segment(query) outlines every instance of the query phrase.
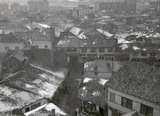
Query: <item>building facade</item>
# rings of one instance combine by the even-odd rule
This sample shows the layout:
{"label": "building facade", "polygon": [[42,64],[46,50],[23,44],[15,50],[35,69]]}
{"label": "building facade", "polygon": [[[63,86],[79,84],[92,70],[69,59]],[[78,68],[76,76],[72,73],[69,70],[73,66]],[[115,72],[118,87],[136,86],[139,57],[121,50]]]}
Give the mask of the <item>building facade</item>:
{"label": "building facade", "polygon": [[160,114],[160,106],[157,105],[151,102],[141,99],[140,99],[137,97],[133,96],[117,91],[113,89],[109,88],[108,91],[108,104],[109,108],[108,112],[108,116],[121,116],[128,113],[135,111],[139,112],[142,116],[159,116]]}

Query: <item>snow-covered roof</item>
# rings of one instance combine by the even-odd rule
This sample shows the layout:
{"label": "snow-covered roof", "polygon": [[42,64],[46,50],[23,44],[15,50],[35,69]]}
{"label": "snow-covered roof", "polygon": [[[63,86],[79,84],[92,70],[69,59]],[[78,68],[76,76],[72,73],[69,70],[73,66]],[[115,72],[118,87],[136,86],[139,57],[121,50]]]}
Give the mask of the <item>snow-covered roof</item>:
{"label": "snow-covered roof", "polygon": [[59,108],[59,107],[52,103],[50,103],[46,105],[45,108],[47,111],[52,111],[54,109],[55,110],[55,114],[60,115],[66,115],[66,113]]}
{"label": "snow-covered roof", "polygon": [[[64,111],[62,111],[59,107],[52,103],[47,103],[49,104],[45,104],[39,107],[37,107],[37,108],[26,113],[23,114],[26,116],[37,116],[38,113],[43,114],[43,110],[45,112],[52,112],[50,111],[55,110],[55,113],[57,116],[62,115],[64,116],[67,115]],[[44,115],[47,116],[49,115]]]}
{"label": "snow-covered roof", "polygon": [[72,27],[70,30],[71,33],[76,36],[80,39],[87,39],[87,38],[83,31],[81,31],[83,30],[77,27]]}
{"label": "snow-covered roof", "polygon": [[107,37],[112,37],[114,35],[106,31],[101,29],[98,29],[96,30]]}
{"label": "snow-covered roof", "polygon": [[140,48],[136,46],[131,47],[134,49],[132,50],[138,51],[136,50],[140,50]]}
{"label": "snow-covered roof", "polygon": [[103,86],[110,80],[102,79],[103,78],[99,79],[99,84],[103,85]]}
{"label": "snow-covered roof", "polygon": [[83,83],[87,83],[93,80],[92,78],[86,77],[85,77],[83,81]]}
{"label": "snow-covered roof", "polygon": [[[38,71],[39,72],[33,72],[36,73],[31,76],[32,75],[28,75],[28,73],[24,71],[22,72],[18,75],[14,75],[9,78],[3,83],[7,85],[8,86],[0,86],[0,93],[2,94],[0,97],[0,112],[3,111],[9,111],[16,108],[21,108],[28,104],[32,103],[40,99],[44,98],[48,98],[48,99],[52,98],[57,89],[60,85],[64,79],[66,74],[66,70],[64,69],[60,69],[56,71],[52,71],[48,69],[43,68],[38,66],[32,65],[34,69]],[[10,99],[10,101],[6,100],[9,99]],[[34,77],[34,78],[32,77],[33,75]],[[22,77],[24,78],[21,78]]]}

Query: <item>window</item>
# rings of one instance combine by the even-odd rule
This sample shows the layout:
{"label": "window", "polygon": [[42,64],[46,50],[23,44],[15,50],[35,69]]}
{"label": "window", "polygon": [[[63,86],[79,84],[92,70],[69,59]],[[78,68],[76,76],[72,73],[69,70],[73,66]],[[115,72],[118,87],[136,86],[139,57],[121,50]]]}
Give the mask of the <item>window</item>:
{"label": "window", "polygon": [[47,49],[48,47],[48,45],[43,46]]}
{"label": "window", "polygon": [[153,108],[149,106],[142,104],[141,103],[140,112],[140,113],[144,114],[146,116],[153,116]]}
{"label": "window", "polygon": [[105,52],[105,49],[103,48],[99,48],[99,52]]}
{"label": "window", "polygon": [[26,109],[25,107],[25,112],[29,112],[30,110],[30,108],[28,106]]}
{"label": "window", "polygon": [[115,103],[115,93],[110,92],[110,101]]}
{"label": "window", "polygon": [[143,52],[142,51],[141,56],[147,56],[147,53]]}
{"label": "window", "polygon": [[121,105],[127,108],[132,109],[132,107],[133,101],[127,98],[123,97],[121,99]]}
{"label": "window", "polygon": [[155,57],[156,55],[156,53],[150,53],[151,58],[152,57]]}
{"label": "window", "polygon": [[82,48],[82,50],[80,50],[84,53],[87,52],[87,48]]}
{"label": "window", "polygon": [[90,52],[91,51],[92,52],[96,52],[96,48],[91,48]]}

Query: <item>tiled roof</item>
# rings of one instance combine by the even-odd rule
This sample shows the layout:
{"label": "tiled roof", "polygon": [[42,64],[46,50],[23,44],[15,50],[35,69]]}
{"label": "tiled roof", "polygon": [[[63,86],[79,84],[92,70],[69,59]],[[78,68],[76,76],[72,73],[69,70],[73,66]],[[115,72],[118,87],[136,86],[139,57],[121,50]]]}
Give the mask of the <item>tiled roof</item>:
{"label": "tiled roof", "polygon": [[137,97],[141,99],[149,101],[158,105],[160,105],[160,93],[159,89],[160,89],[160,69],[156,67],[146,64],[138,62],[132,62],[128,63],[121,68],[120,69],[119,71],[113,74],[113,76],[107,85],[111,88],[124,93]]}

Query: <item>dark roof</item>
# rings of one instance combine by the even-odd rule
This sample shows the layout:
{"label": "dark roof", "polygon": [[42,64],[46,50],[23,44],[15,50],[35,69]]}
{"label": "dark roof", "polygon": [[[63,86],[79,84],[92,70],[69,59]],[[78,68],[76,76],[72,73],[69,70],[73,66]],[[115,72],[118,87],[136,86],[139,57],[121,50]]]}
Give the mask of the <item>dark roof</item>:
{"label": "dark roof", "polygon": [[120,69],[119,71],[113,74],[113,78],[111,78],[111,79],[107,85],[111,88],[118,91],[134,96],[139,98],[145,100],[149,101],[158,105],[160,105],[160,90],[159,92],[160,86],[160,69],[154,66],[153,66],[146,64],[138,62],[129,62],[121,68]]}

